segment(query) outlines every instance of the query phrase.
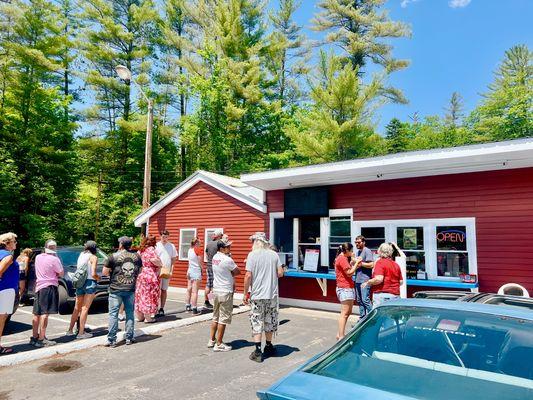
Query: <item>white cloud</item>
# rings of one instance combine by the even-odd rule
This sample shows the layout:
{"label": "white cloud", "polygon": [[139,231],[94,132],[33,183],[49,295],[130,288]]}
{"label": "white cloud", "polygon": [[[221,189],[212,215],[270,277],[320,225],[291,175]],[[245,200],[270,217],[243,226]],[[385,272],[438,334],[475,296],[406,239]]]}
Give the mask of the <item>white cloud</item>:
{"label": "white cloud", "polygon": [[470,4],[471,0],[450,0],[448,3],[448,5],[452,8],[462,8],[467,6]]}
{"label": "white cloud", "polygon": [[406,8],[410,3],[414,3],[419,1],[421,0],[402,0],[401,2],[401,6],[402,8]]}

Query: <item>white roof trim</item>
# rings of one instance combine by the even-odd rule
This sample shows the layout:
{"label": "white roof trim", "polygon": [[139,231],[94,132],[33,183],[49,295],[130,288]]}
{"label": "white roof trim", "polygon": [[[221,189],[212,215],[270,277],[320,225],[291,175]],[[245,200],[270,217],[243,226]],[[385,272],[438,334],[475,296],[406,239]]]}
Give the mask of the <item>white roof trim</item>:
{"label": "white roof trim", "polygon": [[359,159],[333,163],[321,164],[241,175],[241,181],[245,183],[267,191],[272,190],[311,186],[317,186],[396,179],[496,170],[533,167],[533,138],[450,148],[401,153],[365,159]]}
{"label": "white roof trim", "polygon": [[155,214],[160,211],[199,182],[203,182],[238,200],[263,213],[266,213],[267,209],[266,205],[257,200],[255,197],[249,196],[237,190],[228,184],[232,180],[240,182],[243,188],[248,186],[239,181],[234,178],[225,179],[229,177],[222,176],[218,179],[219,175],[202,171],[198,171],[192,175],[173,189],[134,219],[134,223],[136,227],[140,227],[144,223],[145,223]]}

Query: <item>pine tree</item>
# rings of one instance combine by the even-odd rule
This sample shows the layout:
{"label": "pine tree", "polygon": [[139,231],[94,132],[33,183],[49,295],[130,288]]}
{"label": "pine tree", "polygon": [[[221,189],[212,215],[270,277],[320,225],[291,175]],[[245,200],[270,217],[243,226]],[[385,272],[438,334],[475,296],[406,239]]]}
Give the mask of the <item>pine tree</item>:
{"label": "pine tree", "polygon": [[[407,60],[395,59],[392,55],[392,46],[387,42],[392,38],[410,37],[410,28],[404,23],[390,20],[386,11],[380,10],[386,0],[323,0],[318,3],[318,7],[322,10],[313,21],[315,30],[327,32],[326,42],[336,44],[342,48],[344,52],[340,56],[361,74],[365,71],[365,67],[370,63],[383,67],[386,74],[405,68],[409,64]],[[383,87],[381,91],[383,95],[396,102],[405,103],[406,101],[400,90],[390,87]]]}
{"label": "pine tree", "polygon": [[396,153],[406,151],[408,147],[408,138],[406,130],[406,124],[402,123],[399,119],[393,118],[386,127],[386,132],[387,148],[390,153]]}
{"label": "pine tree", "polygon": [[533,52],[525,45],[517,45],[506,51],[504,59],[495,74],[495,78],[479,107],[474,111],[472,117],[474,128],[478,135],[478,140],[504,140],[514,138],[529,137],[533,136],[533,118],[531,117],[533,108]]}
{"label": "pine tree", "polygon": [[274,94],[273,98],[280,101],[282,106],[295,104],[302,98],[302,93],[300,77],[310,69],[305,65],[309,60],[310,55],[308,42],[305,36],[302,32],[302,27],[295,23],[293,19],[294,15],[301,3],[295,0],[281,0],[278,11],[270,15],[273,31],[269,36],[267,40],[268,44],[266,51],[267,66],[272,76]]}
{"label": "pine tree", "polygon": [[2,91],[2,128],[0,132],[0,152],[5,163],[0,172],[0,180],[7,180],[6,188],[20,190],[11,207],[12,215],[10,220],[5,221],[5,229],[13,230],[20,234],[21,241],[28,245],[36,245],[52,235],[59,239],[64,239],[68,233],[64,231],[66,212],[73,202],[78,173],[73,150],[75,125],[65,115],[64,111],[70,101],[60,90],[61,63],[60,59],[63,37],[60,10],[51,1],[34,0],[25,2],[16,1],[1,8],[2,20],[9,22],[10,27],[0,41],[1,54],[10,58],[8,62],[3,61],[2,76],[8,84]]}
{"label": "pine tree", "polygon": [[377,77],[368,85],[363,85],[361,75],[348,64],[343,65],[340,59],[334,55],[321,51],[318,68],[318,75],[311,83],[310,93],[313,103],[309,112],[300,113],[299,125],[290,129],[288,133],[295,145],[298,152],[307,157],[310,162],[328,162],[384,153],[386,149],[385,143],[378,135],[374,134],[372,121],[373,111],[380,101],[380,91],[382,83]]}
{"label": "pine tree", "polygon": [[464,105],[462,97],[458,92],[453,92],[449,102],[449,105],[445,108],[446,112],[444,120],[447,125],[452,128],[456,128],[460,126],[464,115]]}

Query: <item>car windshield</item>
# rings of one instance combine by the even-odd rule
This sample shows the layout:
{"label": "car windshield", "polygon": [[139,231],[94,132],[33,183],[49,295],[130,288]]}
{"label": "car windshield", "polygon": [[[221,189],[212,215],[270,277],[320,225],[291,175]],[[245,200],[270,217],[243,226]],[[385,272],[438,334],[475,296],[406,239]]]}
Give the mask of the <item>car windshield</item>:
{"label": "car windshield", "polygon": [[[64,267],[72,266],[76,266],[78,258],[83,249],[82,247],[74,247],[72,248],[64,248],[58,249],[57,253]],[[98,264],[103,264],[107,257],[105,253],[99,249],[97,249]]]}
{"label": "car windshield", "polygon": [[461,398],[475,389],[487,399],[527,398],[533,389],[533,321],[482,313],[421,307],[390,306],[377,308],[344,340],[304,369],[306,372],[351,382],[390,392],[421,398],[444,399]]}

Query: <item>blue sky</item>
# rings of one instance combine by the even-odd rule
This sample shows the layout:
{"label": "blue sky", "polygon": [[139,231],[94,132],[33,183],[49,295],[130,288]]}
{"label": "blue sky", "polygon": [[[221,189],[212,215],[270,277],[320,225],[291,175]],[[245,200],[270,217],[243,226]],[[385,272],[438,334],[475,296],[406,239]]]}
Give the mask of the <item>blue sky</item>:
{"label": "blue sky", "polygon": [[[378,131],[383,132],[383,128],[394,116],[406,122],[414,112],[418,112],[421,117],[436,114],[442,115],[452,92],[457,91],[463,96],[466,112],[470,112],[478,103],[488,84],[492,81],[493,75],[506,50],[516,44],[525,43],[531,48],[533,43],[533,30],[531,20],[533,13],[533,0],[388,0],[385,5],[393,20],[400,20],[412,25],[412,39],[397,39],[393,41],[395,57],[411,59],[411,66],[390,76],[390,83],[403,90],[410,103],[406,105],[387,105],[378,112]],[[298,23],[309,28],[311,19],[317,11],[318,0],[302,0],[302,4],[295,17]],[[322,34],[307,30],[309,37],[319,39]],[[274,7],[278,0],[273,0],[270,5]]]}

